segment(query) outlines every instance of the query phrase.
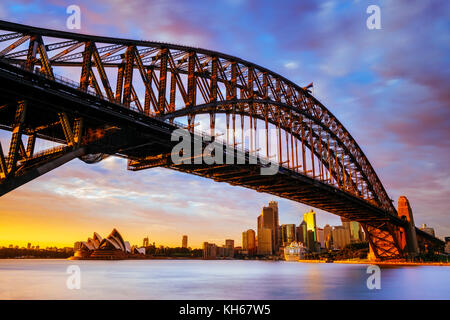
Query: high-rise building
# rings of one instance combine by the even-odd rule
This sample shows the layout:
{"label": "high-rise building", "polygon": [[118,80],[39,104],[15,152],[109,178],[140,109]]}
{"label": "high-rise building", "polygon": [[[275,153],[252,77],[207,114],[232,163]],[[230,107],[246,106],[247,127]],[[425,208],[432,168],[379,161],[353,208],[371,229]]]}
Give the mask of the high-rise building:
{"label": "high-rise building", "polygon": [[31,247],[31,243],[28,243],[27,245],[27,249],[30,249]]}
{"label": "high-rise building", "polygon": [[320,245],[321,248],[325,248],[325,238],[324,229],[320,228],[317,228],[317,241]]}
{"label": "high-rise building", "polygon": [[149,240],[148,236],[144,238],[143,241],[143,247],[148,247],[149,245]]}
{"label": "high-rise building", "polygon": [[324,226],[324,232],[325,248],[330,249],[328,250],[332,249],[332,242],[333,244],[332,237],[332,227],[328,224]]}
{"label": "high-rise building", "polygon": [[263,228],[258,231],[258,244],[257,251],[258,255],[269,255],[273,254],[272,241],[272,229],[267,228]]}
{"label": "high-rise building", "polygon": [[335,226],[332,231],[333,247],[335,249],[342,249],[347,245],[351,243],[350,235],[350,231],[349,229],[344,227],[345,226]]}
{"label": "high-rise building", "polygon": [[312,252],[316,250],[317,233],[316,218],[316,213],[311,209],[310,211],[304,214],[304,220],[306,224],[306,233],[305,237],[306,247]]}
{"label": "high-rise building", "polygon": [[247,231],[247,243],[248,247],[247,248],[249,255],[254,255],[256,252],[256,246],[255,231],[251,229],[250,229],[248,230]]}
{"label": "high-rise building", "polygon": [[188,246],[188,237],[187,235],[183,235],[182,238],[182,248],[187,248]]}
{"label": "high-rise building", "polygon": [[242,250],[244,251],[248,251],[248,235],[247,231],[243,231],[245,232],[242,232]]}
{"label": "high-rise building", "polygon": [[435,236],[435,233],[434,228],[429,227],[428,228],[426,224],[424,224],[423,223],[422,228],[419,229],[433,236]]}
{"label": "high-rise building", "polygon": [[296,241],[296,228],[295,224],[284,224],[281,226],[282,232],[281,230],[282,238],[282,246],[285,247],[290,245],[291,243]]}
{"label": "high-rise building", "polygon": [[[276,224],[277,217],[275,215],[276,210],[272,201],[272,207],[264,207],[260,216],[258,216],[257,222],[258,230],[258,254],[273,254],[275,248],[278,242],[277,240],[278,234],[278,227]],[[267,237],[268,232],[263,230],[268,229],[270,233],[269,240]],[[267,245],[267,241],[270,241],[270,250]],[[267,253],[261,253],[263,252],[269,252]]]}
{"label": "high-rise building", "polygon": [[270,201],[269,203],[269,207],[273,209],[274,218],[275,240],[273,243],[273,248],[275,252],[278,252],[281,242],[281,237],[279,225],[279,217],[278,202],[274,201]]}
{"label": "high-rise building", "polygon": [[299,228],[297,235],[297,241],[301,242],[304,246],[305,247],[307,247],[306,243],[307,241],[307,228],[306,223],[303,219],[298,228]]}

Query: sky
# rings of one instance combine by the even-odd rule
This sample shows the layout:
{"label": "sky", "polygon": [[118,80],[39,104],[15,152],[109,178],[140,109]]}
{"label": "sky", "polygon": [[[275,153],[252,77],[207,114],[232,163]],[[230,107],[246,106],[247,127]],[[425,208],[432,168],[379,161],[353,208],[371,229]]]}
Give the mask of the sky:
{"label": "sky", "polygon": [[[74,4],[81,8],[81,33],[168,42],[209,49],[239,57],[265,67],[303,86],[314,82],[313,93],[341,122],[356,140],[372,164],[391,198],[397,203],[398,196],[406,195],[411,203],[416,225],[426,224],[434,228],[438,237],[450,236],[450,89],[450,1],[408,1],[404,0],[380,1],[269,1],[259,0],[193,1],[113,0],[67,1],[3,0],[0,4],[0,19],[36,26],[69,31],[66,27],[67,6]],[[300,223],[307,206],[284,199],[162,168],[134,172],[126,171],[126,160],[109,158],[93,166],[75,160],[19,188],[0,198],[0,246],[11,244],[24,245],[28,242],[42,246],[72,246],[75,241],[86,240],[95,230],[105,237],[115,226],[132,244],[141,244],[145,235],[158,245],[180,246],[182,235],[189,235],[189,247],[201,247],[203,240],[221,245],[227,239],[234,239],[237,245],[241,245],[241,232],[249,228],[256,229],[256,219],[263,207],[271,200],[279,201],[280,223]],[[369,30],[366,25],[368,6],[373,4],[380,6],[381,29]],[[318,226],[340,225],[339,217],[316,209]]]}

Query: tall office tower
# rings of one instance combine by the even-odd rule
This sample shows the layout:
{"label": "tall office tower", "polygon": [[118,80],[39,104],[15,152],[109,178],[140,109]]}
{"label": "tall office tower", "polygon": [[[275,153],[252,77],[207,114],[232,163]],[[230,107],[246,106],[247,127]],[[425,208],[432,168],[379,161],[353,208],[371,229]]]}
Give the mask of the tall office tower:
{"label": "tall office tower", "polygon": [[299,242],[304,243],[303,238],[303,234],[301,226],[297,226],[299,227],[296,227],[296,241]]}
{"label": "tall office tower", "polygon": [[188,246],[188,237],[187,235],[183,235],[182,240],[182,248],[187,248]]}
{"label": "tall office tower", "polygon": [[307,247],[307,226],[305,221],[303,219],[300,225],[299,224],[300,231],[298,235],[301,237],[299,238],[298,238],[301,243],[303,243],[304,246]]}
{"label": "tall office tower", "polygon": [[295,224],[284,224],[281,226],[282,232],[281,230],[282,238],[282,246],[284,247],[289,246],[292,242],[296,241],[296,232]]}
{"label": "tall office tower", "polygon": [[258,235],[258,244],[257,251],[258,255],[269,255],[273,254],[272,241],[272,230],[273,229],[263,228],[259,230]]}
{"label": "tall office tower", "polygon": [[311,209],[310,211],[304,214],[304,220],[306,223],[306,243],[307,247],[310,251],[314,252],[316,248],[317,234],[316,217],[316,213]]}
{"label": "tall office tower", "polygon": [[242,250],[247,251],[248,249],[248,235],[247,231],[243,231],[245,232],[242,232]]}
{"label": "tall office tower", "polygon": [[270,243],[271,241],[270,249],[270,253],[264,253],[267,254],[273,254],[275,248],[276,248],[277,239],[278,231],[277,233],[278,228],[275,223],[275,215],[273,207],[263,207],[262,213],[258,217],[257,221],[258,231],[258,248],[259,248],[258,252],[260,255],[263,250],[265,252],[269,250],[266,245],[267,239],[265,238],[267,233],[264,229],[270,230]]}
{"label": "tall office tower", "polygon": [[148,235],[147,237],[143,239],[143,247],[148,247],[149,245],[149,240]]}
{"label": "tall office tower", "polygon": [[275,236],[275,241],[273,244],[273,248],[275,252],[278,252],[279,248],[281,244],[281,236],[279,226],[279,217],[278,202],[274,201],[270,201],[269,203],[269,207],[273,209],[274,213],[273,212],[274,216]]}
{"label": "tall office tower", "polygon": [[254,255],[256,252],[256,244],[255,235],[255,231],[251,229],[247,230],[247,243],[248,247],[247,248],[249,255]]}
{"label": "tall office tower", "polygon": [[332,242],[333,244],[332,237],[332,227],[328,224],[324,226],[324,232],[325,248],[330,249],[328,250],[332,249]]}

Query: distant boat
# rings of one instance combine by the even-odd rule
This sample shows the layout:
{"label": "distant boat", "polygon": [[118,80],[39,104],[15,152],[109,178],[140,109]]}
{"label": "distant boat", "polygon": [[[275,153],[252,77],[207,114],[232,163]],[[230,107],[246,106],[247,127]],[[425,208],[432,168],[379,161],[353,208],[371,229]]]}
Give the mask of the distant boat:
{"label": "distant boat", "polygon": [[297,260],[303,259],[306,250],[301,243],[296,242],[292,242],[290,245],[285,247],[284,250],[284,257],[285,261],[299,261]]}

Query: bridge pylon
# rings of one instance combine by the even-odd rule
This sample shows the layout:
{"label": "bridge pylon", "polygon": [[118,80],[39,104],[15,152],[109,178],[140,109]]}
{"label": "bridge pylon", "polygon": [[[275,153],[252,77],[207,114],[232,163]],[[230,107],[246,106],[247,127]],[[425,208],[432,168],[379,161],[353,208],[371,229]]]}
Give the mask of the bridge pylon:
{"label": "bridge pylon", "polygon": [[417,238],[415,225],[412,210],[410,204],[406,196],[400,196],[398,200],[398,214],[400,218],[404,219],[407,223],[401,234],[401,245],[403,249],[408,255],[408,257],[416,257],[419,253],[418,239]]}

